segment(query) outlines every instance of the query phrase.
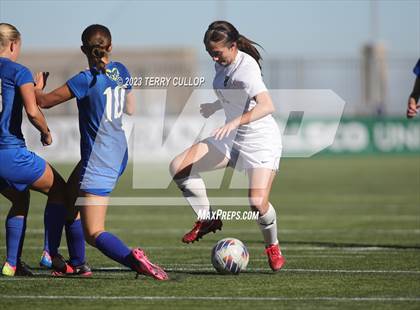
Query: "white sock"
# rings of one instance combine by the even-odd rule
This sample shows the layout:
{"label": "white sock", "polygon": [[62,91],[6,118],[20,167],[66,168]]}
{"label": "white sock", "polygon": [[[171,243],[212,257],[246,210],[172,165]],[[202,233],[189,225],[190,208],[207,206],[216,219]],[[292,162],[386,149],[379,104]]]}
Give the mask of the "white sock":
{"label": "white sock", "polygon": [[203,218],[210,216],[210,204],[206,192],[205,184],[201,177],[196,175],[185,178],[179,179],[173,179],[181,191],[183,195],[194,211],[198,217]]}
{"label": "white sock", "polygon": [[269,207],[267,212],[262,216],[258,218],[257,222],[263,235],[266,246],[268,246],[272,244],[278,244],[277,231],[276,212],[273,206],[269,202]]}

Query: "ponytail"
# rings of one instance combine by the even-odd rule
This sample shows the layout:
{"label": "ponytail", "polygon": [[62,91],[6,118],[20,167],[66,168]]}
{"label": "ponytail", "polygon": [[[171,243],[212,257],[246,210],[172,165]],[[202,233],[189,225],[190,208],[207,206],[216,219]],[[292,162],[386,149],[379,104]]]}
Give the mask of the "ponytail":
{"label": "ponytail", "polygon": [[102,58],[108,55],[108,54],[105,48],[100,46],[93,46],[90,50],[90,57],[93,59],[94,65],[99,72],[105,73],[105,68],[106,64],[102,61]]}
{"label": "ponytail", "polygon": [[88,27],[83,31],[82,36],[83,49],[86,55],[93,63],[96,69],[100,72],[105,73],[105,68],[106,64],[102,60],[102,58],[108,56],[108,51],[111,44],[111,34],[108,28],[102,25],[95,24]]}
{"label": "ponytail", "polygon": [[261,70],[261,66],[260,61],[262,58],[259,52],[255,46],[253,45],[257,45],[260,46],[260,45],[253,41],[240,34],[239,33],[239,37],[237,41],[236,41],[238,49],[248,54],[254,58],[258,64]]}

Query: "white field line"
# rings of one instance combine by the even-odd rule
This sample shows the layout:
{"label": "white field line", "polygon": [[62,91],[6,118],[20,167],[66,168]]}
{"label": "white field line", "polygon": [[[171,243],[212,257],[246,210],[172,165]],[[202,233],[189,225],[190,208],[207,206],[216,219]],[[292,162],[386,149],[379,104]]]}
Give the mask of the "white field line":
{"label": "white field line", "polygon": [[[283,268],[280,272],[305,273],[337,273],[374,274],[420,274],[420,270],[380,270],[354,270],[326,269],[312,269],[290,268]],[[183,264],[162,264],[165,270],[170,272],[185,271],[189,272],[202,271],[214,271],[214,269],[210,267],[202,267],[202,264],[194,264],[199,266],[193,268],[189,268],[190,264],[187,265]],[[129,268],[119,267],[101,267],[94,270],[103,271],[129,271]],[[271,268],[250,268],[246,271],[255,272],[271,272]]]}
{"label": "white field line", "polygon": [[[319,255],[315,254],[313,255],[286,255],[288,259],[289,258],[336,258],[345,259],[362,258],[366,258],[366,255],[339,255],[341,254],[335,255],[336,254],[328,255]],[[258,261],[256,262],[263,261],[267,261],[267,258],[252,258],[251,257],[252,261]]]}
{"label": "white field line", "polygon": [[[401,252],[408,252],[413,253],[420,252],[416,249],[391,248],[375,247],[334,247],[324,246],[326,247],[318,246],[296,246],[290,245],[281,247],[283,251],[287,250],[292,251],[324,251],[329,253],[328,256],[336,254],[330,252],[335,252],[345,256],[343,253],[350,253],[351,257],[357,257],[353,254],[360,254],[364,255],[369,254],[380,254],[384,253],[388,255],[395,254],[401,254]],[[213,246],[143,246],[142,248],[147,251],[150,250],[171,250],[194,251],[199,251],[212,250]],[[24,250],[33,251],[38,251],[42,252],[43,246],[40,244],[39,246],[33,245],[24,246]],[[263,245],[259,246],[246,246],[250,250],[257,250],[263,251]],[[85,251],[96,251],[96,249],[89,246],[87,246]],[[67,251],[67,246],[60,246],[60,251]],[[6,250],[6,246],[0,246],[0,250]],[[139,246],[137,245],[127,245],[132,248]],[[287,258],[290,255],[285,254]]]}
{"label": "white field line", "polygon": [[[278,234],[329,234],[346,233],[387,234],[420,234],[420,229],[360,229],[354,228],[356,229],[280,229]],[[163,228],[157,227],[152,229],[150,228],[138,228],[134,229],[124,228],[115,228],[111,229],[112,232],[117,233],[144,234],[154,234],[158,235],[165,234],[183,234],[189,229],[187,228],[183,229],[179,228]],[[259,232],[256,227],[255,230],[249,229],[243,229],[227,228],[222,231],[225,234],[234,234],[255,233]],[[32,229],[31,228],[26,230],[27,233],[32,234],[44,234],[44,228]]]}
{"label": "white field line", "polygon": [[[420,274],[420,270],[358,270],[336,269],[313,269],[291,268],[283,268],[280,272],[303,273],[342,273],[365,274]],[[203,267],[203,264],[161,264],[164,269],[169,272],[173,272],[186,271],[186,272],[215,271],[212,267]],[[131,271],[127,268],[123,267],[102,267],[100,268],[93,268],[94,271],[116,271],[114,272],[123,271]],[[271,268],[248,268],[247,271],[252,272],[271,272]]]}
{"label": "white field line", "polygon": [[[352,252],[348,255],[359,254],[363,254],[363,255],[371,253],[374,254],[386,253],[387,254],[401,254],[401,252],[420,252],[416,249],[391,248],[375,247],[346,247],[312,246],[298,246],[288,245],[280,247],[282,250],[301,251],[316,251],[337,252],[342,254],[344,252]],[[143,246],[142,248],[147,251],[148,250],[172,250],[193,251],[212,250],[213,246],[189,246]],[[34,245],[28,246],[24,245],[24,250],[39,250],[41,254],[43,247],[44,246],[40,244],[39,246]],[[263,251],[264,248],[262,244],[261,246],[247,246],[248,249],[253,250],[259,250]],[[88,246],[86,248],[87,251],[96,251],[96,249]],[[66,251],[68,247],[64,246],[60,246],[60,251]],[[0,246],[0,250],[6,250],[6,246]],[[127,245],[132,248],[139,246],[137,245]]]}
{"label": "white field line", "polygon": [[420,302],[420,297],[342,297],[326,296],[304,297],[284,297],[280,296],[276,297],[249,297],[227,296],[86,296],[64,295],[14,295],[0,295],[0,298],[5,299],[43,299],[50,300],[54,299],[59,300],[65,299],[74,300],[153,300],[179,300],[214,301],[326,301],[347,302],[351,301],[362,302]]}

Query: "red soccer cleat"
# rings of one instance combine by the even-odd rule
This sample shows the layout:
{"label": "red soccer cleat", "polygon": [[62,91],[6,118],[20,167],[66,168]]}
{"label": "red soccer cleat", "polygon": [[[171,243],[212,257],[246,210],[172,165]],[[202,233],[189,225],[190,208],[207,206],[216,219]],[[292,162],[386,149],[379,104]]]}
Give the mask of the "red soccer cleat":
{"label": "red soccer cleat", "polygon": [[274,272],[278,271],[283,267],[286,262],[286,261],[285,257],[281,255],[280,249],[278,244],[271,244],[270,246],[266,247],[265,252],[266,253],[268,257],[268,261],[271,268]]}
{"label": "red soccer cleat", "polygon": [[196,221],[194,226],[191,231],[185,234],[182,239],[182,242],[187,243],[191,243],[195,241],[197,241],[205,235],[211,232],[215,233],[217,230],[221,230],[221,229],[223,225],[222,221],[220,219],[216,219],[214,220],[200,221]]}
{"label": "red soccer cleat", "polygon": [[73,266],[67,261],[59,254],[56,256],[52,257],[52,276],[58,277],[73,276],[89,277],[92,276],[92,272],[88,264],[86,263],[83,264],[78,266]]}
{"label": "red soccer cleat", "polygon": [[132,250],[131,254],[130,254],[133,260],[135,271],[139,274],[140,274],[152,277],[158,280],[169,280],[168,276],[164,270],[160,267],[150,262],[142,249],[138,248]]}

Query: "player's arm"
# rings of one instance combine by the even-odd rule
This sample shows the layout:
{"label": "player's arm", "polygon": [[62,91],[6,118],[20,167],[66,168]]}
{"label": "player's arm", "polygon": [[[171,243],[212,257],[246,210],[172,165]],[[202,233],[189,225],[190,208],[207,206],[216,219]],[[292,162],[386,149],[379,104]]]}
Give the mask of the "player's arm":
{"label": "player's arm", "polygon": [[40,89],[35,89],[36,101],[38,105],[42,108],[48,109],[73,98],[74,98],[74,96],[66,84],[65,84],[60,87],[54,90],[49,93],[45,93]]}
{"label": "player's arm", "polygon": [[46,82],[46,75],[42,72],[38,72],[35,77],[36,86],[35,87],[35,91],[36,101],[39,107],[48,109],[54,106],[74,98],[74,96],[67,85],[67,83],[49,93],[44,93],[43,90],[45,86]]}
{"label": "player's arm", "polygon": [[419,99],[420,95],[420,77],[417,77],[415,81],[415,82],[412,93],[410,95],[408,102],[407,110],[406,115],[407,113],[407,118],[411,118],[417,115],[417,111],[420,107],[420,104],[418,104]]}
{"label": "player's arm", "polygon": [[252,110],[245,113],[238,119],[239,123],[239,125],[242,125],[247,124],[253,121],[255,121],[268,115],[273,113],[275,110],[272,100],[268,92],[269,91],[264,91],[255,96],[254,98],[257,103],[253,109]]}
{"label": "player's arm", "polygon": [[266,91],[260,93],[254,97],[257,103],[252,110],[245,113],[241,116],[234,119],[223,126],[216,129],[213,134],[216,139],[221,139],[229,135],[232,131],[236,129],[240,126],[251,122],[259,119],[274,112],[275,109],[270,96],[268,92]]}
{"label": "player's arm", "polygon": [[123,111],[128,115],[133,115],[135,112],[135,97],[132,90],[126,95],[126,99],[124,109]]}
{"label": "player's arm", "polygon": [[34,91],[34,87],[33,83],[26,83],[19,87],[23,102],[24,108],[29,120],[33,126],[39,130],[41,134],[41,141],[44,145],[48,145],[52,143],[51,135],[48,128],[46,120],[44,116],[40,110],[37,104]]}

